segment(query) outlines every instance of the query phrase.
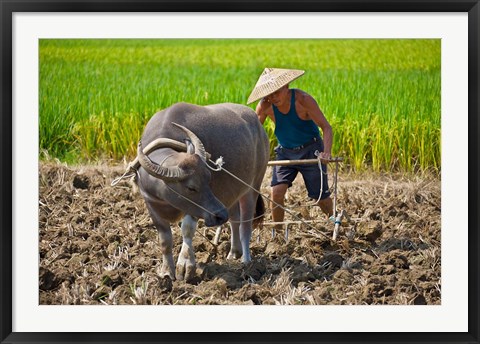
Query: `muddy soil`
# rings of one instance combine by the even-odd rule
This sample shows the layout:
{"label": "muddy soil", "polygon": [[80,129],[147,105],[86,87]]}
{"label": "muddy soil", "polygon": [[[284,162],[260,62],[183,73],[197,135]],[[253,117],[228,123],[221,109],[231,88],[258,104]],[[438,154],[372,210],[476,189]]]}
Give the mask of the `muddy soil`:
{"label": "muddy soil", "polygon": [[[358,175],[339,173],[337,210],[345,210],[351,221],[343,221],[339,237],[335,242],[331,240],[334,224],[328,221],[318,208],[310,206],[300,176],[289,190],[287,204],[292,212],[285,217],[298,223],[288,225],[288,241],[284,230],[275,231],[268,225],[254,231],[251,244],[253,261],[248,264],[226,260],[230,245],[227,225],[222,232],[219,244],[214,244],[215,229],[204,227],[201,221],[194,240],[197,263],[197,278],[188,282],[159,278],[157,272],[161,264],[158,237],[140,194],[126,180],[113,187],[109,184],[124,171],[124,165],[110,166],[104,165],[74,167],[48,162],[39,165],[40,192],[39,197],[39,304],[208,304],[286,305],[291,304],[346,304],[434,305],[441,303],[441,207],[440,180],[436,177],[401,176],[370,174]],[[174,224],[174,256],[178,256],[182,241],[179,227]],[[262,189],[263,195],[268,195],[270,176],[268,170]],[[271,221],[267,210],[266,221]]]}

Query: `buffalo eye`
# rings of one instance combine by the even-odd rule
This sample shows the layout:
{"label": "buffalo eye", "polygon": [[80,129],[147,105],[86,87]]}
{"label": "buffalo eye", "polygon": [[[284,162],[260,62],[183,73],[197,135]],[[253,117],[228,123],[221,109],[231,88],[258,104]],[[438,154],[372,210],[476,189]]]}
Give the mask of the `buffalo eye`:
{"label": "buffalo eye", "polygon": [[193,186],[187,186],[187,190],[193,193],[195,193],[199,191]]}

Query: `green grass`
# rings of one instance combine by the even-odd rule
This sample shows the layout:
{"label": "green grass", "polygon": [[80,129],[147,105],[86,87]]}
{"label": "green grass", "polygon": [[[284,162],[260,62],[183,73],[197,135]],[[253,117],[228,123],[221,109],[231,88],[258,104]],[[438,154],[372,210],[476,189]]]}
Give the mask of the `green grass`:
{"label": "green grass", "polygon": [[[439,172],[441,168],[440,152],[440,40],[146,40],[41,40],[39,53],[40,61],[40,149],[52,157],[68,162],[85,162],[106,159],[133,159],[137,143],[145,124],[155,112],[180,101],[202,104],[225,102],[245,103],[264,66],[305,69],[307,74],[290,85],[306,91],[314,96],[334,130],[333,154],[345,157],[347,166],[359,171],[370,169],[377,171],[401,171],[412,172],[430,170]],[[273,124],[267,121],[264,126],[270,138],[272,149],[276,141],[273,134]]]}

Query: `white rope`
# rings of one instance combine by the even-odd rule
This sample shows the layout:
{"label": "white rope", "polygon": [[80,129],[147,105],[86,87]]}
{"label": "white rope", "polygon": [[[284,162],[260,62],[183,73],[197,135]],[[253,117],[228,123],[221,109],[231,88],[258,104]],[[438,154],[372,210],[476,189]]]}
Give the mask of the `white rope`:
{"label": "white rope", "polygon": [[[283,209],[284,211],[288,213],[296,219],[301,223],[305,225],[311,229],[316,230],[316,228],[307,223],[302,219],[287,208],[274,201],[267,196],[263,195],[261,192],[239,178],[232,173],[221,166],[219,168],[228,174],[235,179],[256,192],[257,193],[262,197],[273,203],[274,205],[279,207]],[[328,236],[320,232],[321,235],[330,240],[331,240]],[[208,160],[212,163],[215,164],[212,160]]]}
{"label": "white rope", "polygon": [[[175,190],[166,183],[165,184],[168,189],[185,200],[186,200],[204,211],[211,215],[216,216],[216,214],[207,209],[194,201],[191,199],[181,194]],[[222,165],[224,164],[223,157],[221,157],[215,161],[215,163],[211,160],[208,161],[218,167],[214,168],[210,166],[206,163],[207,166],[212,170],[217,172],[222,170],[223,169]],[[263,214],[248,220],[242,220],[238,221],[229,219],[229,222],[234,223],[241,223],[243,222],[254,221],[264,216]],[[249,184],[243,183],[247,186]],[[239,178],[235,177],[236,178],[241,181]],[[253,189],[250,185],[249,187]],[[231,172],[226,171],[229,173]]]}
{"label": "white rope", "polygon": [[[125,172],[124,172],[122,176],[116,178],[111,182],[111,186],[116,186],[121,180],[130,178],[135,177],[137,170],[134,166],[133,162],[132,164],[131,162],[127,167]],[[160,165],[162,165],[166,160],[172,156],[174,155],[172,154],[170,154],[164,159]]]}
{"label": "white rope", "polygon": [[115,179],[111,182],[111,186],[116,186],[121,180],[134,177],[136,173],[135,169],[131,168],[131,166],[129,165],[123,175]]}
{"label": "white rope", "polygon": [[327,175],[323,170],[321,165],[322,163],[319,157],[320,152],[317,149],[314,154],[318,159],[318,165],[320,172],[320,190],[318,199],[315,202],[306,204],[304,205],[298,205],[298,207],[310,207],[316,205],[320,202],[323,195],[323,181],[324,175],[327,176]]}
{"label": "white rope", "polygon": [[209,159],[209,161],[213,163],[216,167],[217,168],[214,168],[209,165],[208,166],[208,162],[206,162],[207,167],[213,171],[217,172],[220,171],[221,171],[223,164],[224,166],[224,161],[222,156],[221,156],[214,162]]}
{"label": "white rope", "polygon": [[[274,201],[267,196],[263,195],[260,191],[256,189],[223,167],[224,163],[223,157],[219,157],[216,161],[208,160],[211,164],[216,165],[216,168],[210,167],[206,161],[207,167],[213,171],[218,172],[223,171],[244,185],[253,190],[259,195],[276,206],[282,208],[286,212],[296,219],[302,224],[306,226],[312,230],[316,230],[316,228],[312,226],[296,215],[292,211],[278,203]],[[113,186],[117,185],[121,180],[135,176],[136,170],[130,163],[124,174],[120,177],[115,179],[111,184]],[[215,214],[194,201],[183,195],[178,192],[165,183],[168,189],[180,197],[186,200],[211,215],[215,216]],[[261,215],[248,220],[242,220],[238,221],[234,220],[229,220],[229,222],[234,223],[239,223],[253,221],[257,219],[262,217],[264,215]],[[321,176],[322,174],[321,185],[321,189],[320,198],[323,192],[323,171],[320,165]],[[328,236],[321,232],[319,232],[321,235],[330,240]]]}
{"label": "white rope", "polygon": [[217,215],[202,206],[194,201],[183,195],[175,190],[166,183],[164,183],[167,188],[174,193],[184,199],[188,201],[209,214],[214,216]]}

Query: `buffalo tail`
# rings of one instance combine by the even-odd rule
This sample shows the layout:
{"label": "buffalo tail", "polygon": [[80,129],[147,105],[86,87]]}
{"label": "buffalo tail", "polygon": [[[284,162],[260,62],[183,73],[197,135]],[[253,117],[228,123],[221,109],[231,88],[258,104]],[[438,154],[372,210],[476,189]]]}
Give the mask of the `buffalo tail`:
{"label": "buffalo tail", "polygon": [[258,195],[255,211],[253,224],[253,228],[260,227],[262,226],[264,220],[265,210],[265,206],[262,195]]}

